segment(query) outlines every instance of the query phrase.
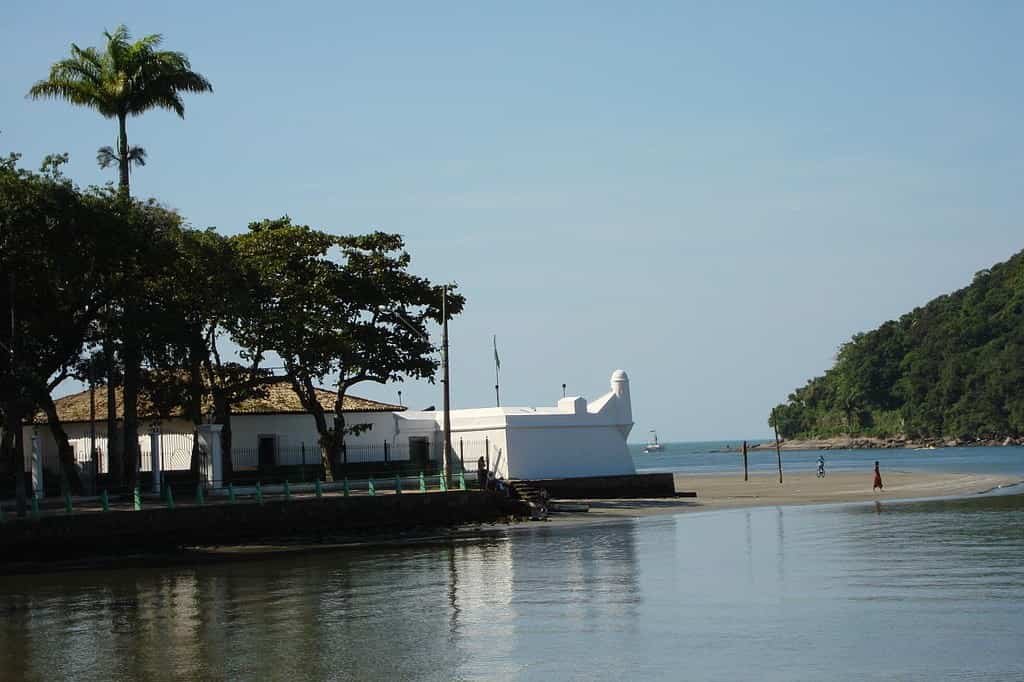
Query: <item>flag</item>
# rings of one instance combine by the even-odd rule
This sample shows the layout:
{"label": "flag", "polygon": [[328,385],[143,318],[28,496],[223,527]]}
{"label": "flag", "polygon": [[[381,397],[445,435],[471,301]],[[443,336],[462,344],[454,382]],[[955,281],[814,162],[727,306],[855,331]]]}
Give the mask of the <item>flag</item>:
{"label": "flag", "polygon": [[500,369],[500,361],[496,344],[496,335],[493,336],[494,350],[494,358],[496,369]]}

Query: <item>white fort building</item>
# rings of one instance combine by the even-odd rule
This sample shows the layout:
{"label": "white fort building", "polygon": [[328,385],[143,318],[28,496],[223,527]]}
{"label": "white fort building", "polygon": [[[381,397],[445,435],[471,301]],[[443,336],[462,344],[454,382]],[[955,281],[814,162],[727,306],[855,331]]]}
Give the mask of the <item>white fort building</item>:
{"label": "white fort building", "polygon": [[[579,396],[563,397],[552,407],[497,407],[451,410],[450,415],[453,456],[468,473],[476,470],[478,457],[484,457],[490,469],[503,478],[528,480],[630,475],[636,473],[626,442],[633,425],[628,375],[621,369],[611,375],[609,392],[590,402]],[[285,380],[270,385],[265,397],[249,400],[233,408],[231,465],[234,471],[271,471],[275,468],[319,463],[318,437],[312,416],[306,412]],[[439,467],[443,447],[443,413],[439,411],[411,411],[399,406],[346,396],[344,413],[347,426],[366,424],[371,428],[346,437],[345,463],[371,472],[375,466]],[[206,424],[197,429],[178,412],[158,417],[144,395],[139,404],[141,470],[188,470],[194,438],[199,437],[208,449],[219,452],[218,424]],[[91,447],[94,431],[100,473],[107,473],[105,421],[106,389],[98,388],[94,397],[95,419],[88,391],[58,399],[55,404],[84,476],[92,472]],[[43,469],[58,472],[57,445],[43,415],[39,414],[33,424],[25,427],[26,469],[40,476]],[[330,423],[333,419],[334,393],[324,390],[320,396]],[[207,471],[208,482],[215,487],[223,481],[216,463]]]}

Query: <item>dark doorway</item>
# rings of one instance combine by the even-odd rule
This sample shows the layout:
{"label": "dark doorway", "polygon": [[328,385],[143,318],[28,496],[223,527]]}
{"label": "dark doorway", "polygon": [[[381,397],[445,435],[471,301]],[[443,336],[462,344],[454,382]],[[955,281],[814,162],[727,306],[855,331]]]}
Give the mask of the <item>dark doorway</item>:
{"label": "dark doorway", "polygon": [[276,467],[277,444],[277,440],[276,436],[261,436],[258,437],[258,466],[261,474],[269,474],[273,472]]}
{"label": "dark doorway", "polygon": [[430,443],[428,437],[409,437],[409,443],[410,463],[417,468],[421,470],[428,468],[430,457]]}

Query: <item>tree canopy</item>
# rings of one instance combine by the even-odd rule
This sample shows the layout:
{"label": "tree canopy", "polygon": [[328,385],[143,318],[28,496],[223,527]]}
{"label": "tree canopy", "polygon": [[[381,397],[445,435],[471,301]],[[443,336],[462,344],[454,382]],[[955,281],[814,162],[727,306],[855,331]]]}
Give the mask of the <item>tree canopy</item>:
{"label": "tree canopy", "polygon": [[[458,315],[465,301],[452,284],[438,285],[410,272],[411,260],[399,235],[383,233],[340,235],[294,223],[288,217],[251,223],[247,232],[232,237],[188,227],[181,216],[153,201],[136,201],[109,187],[82,191],[59,173],[65,156],[49,157],[40,173],[18,169],[16,156],[0,161],[0,264],[6,280],[0,292],[0,314],[16,323],[0,326],[0,412],[5,424],[4,460],[9,470],[21,471],[20,450],[9,438],[38,410],[46,411],[68,479],[76,478],[74,455],[50,394],[67,377],[115,377],[123,387],[123,419],[123,454],[107,449],[113,481],[134,484],[138,454],[136,402],[142,390],[161,415],[181,411],[198,426],[211,410],[222,431],[226,478],[230,481],[231,407],[262,392],[269,383],[282,380],[265,365],[268,356],[280,358],[285,376],[317,423],[326,473],[336,468],[343,457],[345,435],[367,427],[346,423],[342,408],[347,389],[365,380],[381,383],[409,378],[432,380],[438,366],[427,324],[441,321],[442,290],[447,289],[448,315]],[[337,395],[333,411],[317,395],[326,384]],[[228,340],[239,356],[223,355]]]}
{"label": "tree canopy", "polygon": [[[48,157],[40,174],[19,169],[16,155],[0,161],[0,270],[4,275],[0,308],[5,324],[0,325],[0,342],[3,346],[0,363],[0,405],[9,425],[19,423],[36,407],[47,409],[51,389],[73,369],[102,310],[123,291],[122,263],[138,245],[142,233],[132,226],[108,191],[82,192],[59,172],[66,155]],[[62,449],[61,456],[68,476],[74,478],[69,452]]]}
{"label": "tree canopy", "polygon": [[1007,261],[977,273],[969,286],[938,298],[870,332],[858,334],[840,348],[834,366],[792,393],[786,402],[775,409],[780,434],[787,438],[820,437],[843,434],[922,437],[988,438],[1024,435],[1024,250]]}
{"label": "tree canopy", "polygon": [[[248,232],[234,238],[243,266],[251,273],[253,305],[246,307],[246,316],[238,319],[233,334],[243,348],[275,352],[282,360],[290,382],[318,427],[327,472],[339,465],[346,433],[359,430],[362,425],[346,425],[342,408],[346,390],[363,381],[385,383],[402,377],[431,379],[438,367],[426,329],[427,320],[441,321],[442,287],[409,272],[410,258],[399,235],[376,232],[368,234],[339,236],[294,223],[286,217],[251,223]],[[331,377],[336,395],[334,418],[330,421],[317,396],[316,387]],[[465,301],[461,295],[449,292],[447,313],[454,315],[460,312]]]}

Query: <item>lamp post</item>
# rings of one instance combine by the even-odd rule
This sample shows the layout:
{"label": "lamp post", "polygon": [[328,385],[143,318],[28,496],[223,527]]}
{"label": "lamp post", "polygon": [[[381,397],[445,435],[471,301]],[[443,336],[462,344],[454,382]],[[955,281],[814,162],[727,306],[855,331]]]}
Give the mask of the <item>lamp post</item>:
{"label": "lamp post", "polygon": [[442,292],[442,363],[444,388],[443,393],[443,409],[444,449],[442,463],[442,471],[446,480],[450,480],[450,469],[449,458],[451,450],[450,397],[449,356],[448,322],[447,307],[447,286],[444,286]]}
{"label": "lamp post", "polygon": [[[443,433],[442,474],[446,480],[450,480],[450,473],[449,458],[452,451],[451,442],[450,407],[449,344],[448,340],[447,285],[442,287],[442,334],[441,357],[443,392]],[[420,337],[429,341],[429,336],[421,331],[407,319],[398,310],[391,310],[398,320]],[[401,404],[401,393],[399,389],[398,393]]]}

